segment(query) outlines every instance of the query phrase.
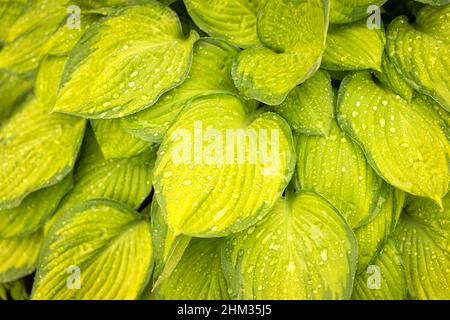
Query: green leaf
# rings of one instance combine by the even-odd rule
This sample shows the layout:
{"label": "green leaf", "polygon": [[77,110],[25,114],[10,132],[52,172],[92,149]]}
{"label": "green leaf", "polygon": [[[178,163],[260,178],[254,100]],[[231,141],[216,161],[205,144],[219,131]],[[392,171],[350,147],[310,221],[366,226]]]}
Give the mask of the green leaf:
{"label": "green leaf", "polygon": [[33,84],[33,80],[30,75],[22,76],[11,74],[0,70],[0,125],[3,120],[8,118],[22,99],[27,92],[32,88]]}
{"label": "green leaf", "polygon": [[18,280],[6,283],[0,283],[0,300],[9,300],[7,299],[16,300],[28,300],[29,298],[26,288],[25,283],[23,279],[19,279],[21,280]]}
{"label": "green leaf", "polygon": [[441,299],[446,300],[450,299],[450,194],[443,199],[443,211],[437,205],[430,201],[422,198],[412,198],[409,202],[402,215],[394,235],[399,245],[399,248],[405,263],[408,289],[409,294],[414,298],[419,299]]}
{"label": "green leaf", "polygon": [[123,129],[120,122],[116,120],[91,120],[91,124],[95,134],[97,141],[99,144],[105,159],[118,158],[126,158],[138,155],[151,149],[152,147],[151,143],[142,140],[130,134]]}
{"label": "green leaf", "polygon": [[187,37],[183,35],[177,15],[167,7],[152,1],[146,5],[127,7],[117,10],[113,15],[92,27],[81,39],[71,53],[65,69],[58,98],[54,107],[55,111],[73,114],[89,118],[116,118],[135,113],[153,105],[162,94],[183,82],[190,68],[193,44],[199,37],[194,31]]}
{"label": "green leaf", "polygon": [[385,198],[378,202],[382,205],[380,212],[368,223],[355,230],[355,234],[358,241],[358,249],[359,254],[358,258],[357,273],[358,274],[364,271],[372,260],[377,256],[394,230],[396,226],[404,204],[405,198],[405,194],[401,191],[391,187],[386,184],[382,187],[388,190],[383,195]]}
{"label": "green leaf", "polygon": [[354,234],[341,215],[323,198],[313,193],[302,192],[297,194],[289,194],[279,200],[269,214],[255,226],[227,238],[223,251],[223,266],[232,299],[256,299],[260,300],[283,299],[350,299],[357,258],[357,246]]}
{"label": "green leaf", "polygon": [[0,163],[2,167],[0,173],[0,209],[16,207],[31,192],[53,185],[61,181],[72,169],[75,162],[85,129],[85,120],[59,114],[50,114],[47,108],[41,104],[34,98],[30,96],[20,109],[0,128]]}
{"label": "green leaf", "polygon": [[329,31],[327,37],[325,50],[321,67],[325,69],[336,70],[360,70],[369,69],[380,70],[381,66],[385,42],[385,38],[384,29],[369,29],[366,24],[365,20],[343,25],[330,25]]}
{"label": "green leaf", "polygon": [[448,58],[450,54],[450,5],[439,7],[427,6],[420,10],[414,24],[408,24],[407,18],[403,16],[397,18],[388,26],[388,32],[387,51],[390,59],[395,65],[402,76],[414,89],[430,96],[434,99],[446,110],[450,112],[450,63]]}
{"label": "green leaf", "polygon": [[56,100],[58,93],[59,84],[64,70],[65,65],[67,61],[67,57],[65,56],[49,55],[51,56],[46,56],[42,59],[37,72],[35,86],[35,94],[38,100],[44,105],[49,108],[53,106]]}
{"label": "green leaf", "polygon": [[170,277],[163,280],[157,290],[156,296],[161,299],[168,300],[225,300],[229,298],[226,282],[223,273],[221,265],[221,249],[222,239],[203,239],[193,238],[190,242],[179,262],[174,269]]}
{"label": "green leaf", "polygon": [[[38,263],[37,273],[33,287],[32,299],[38,300],[45,299],[53,300],[68,299],[136,299],[148,281],[152,265],[152,245],[149,221],[130,208],[114,201],[106,200],[96,200],[85,202],[61,216],[50,229],[45,239]],[[78,290],[74,290],[70,285],[75,285]],[[79,275],[79,287],[76,280]]]}
{"label": "green leaf", "polygon": [[229,41],[241,47],[247,47],[260,44],[257,32],[257,21],[259,12],[269,0],[258,0],[254,1],[248,0],[227,0],[223,1],[217,0],[183,0],[192,19],[200,28],[211,36],[221,38]]}
{"label": "green leaf", "polygon": [[121,119],[121,124],[127,131],[140,138],[150,142],[160,143],[165,133],[181,111],[184,106],[190,99],[214,93],[238,93],[231,78],[231,62],[238,52],[237,48],[221,40],[206,38],[196,42],[194,46],[192,65],[187,78],[181,85],[173,89],[162,96],[155,105],[145,110]]}
{"label": "green leaf", "polygon": [[195,99],[183,110],[178,119],[167,133],[158,153],[159,157],[155,166],[155,194],[170,227],[176,236],[180,234],[204,237],[222,236],[245,229],[267,213],[281,194],[289,181],[294,170],[295,158],[291,131],[287,123],[276,113],[261,111],[248,115],[245,106],[239,99],[231,95],[212,95]]}
{"label": "green leaf", "polygon": [[444,132],[445,124],[428,100],[416,95],[410,104],[388,89],[381,87],[374,82],[369,73],[357,73],[349,76],[344,80],[339,91],[338,106],[338,119],[342,128],[361,145],[371,165],[388,183],[408,193],[432,199],[440,204],[442,198],[447,192],[449,184],[449,173],[447,160],[450,154],[450,145]]}
{"label": "green leaf", "polygon": [[274,109],[278,113],[283,116],[294,130],[309,135],[321,135],[325,136],[329,134],[332,125],[334,108],[334,93],[332,88],[330,75],[325,71],[320,70],[312,77],[301,85],[295,88],[290,92],[285,101]]}
{"label": "green leaf", "polygon": [[372,12],[367,12],[369,7],[372,5],[377,5],[375,6],[381,7],[388,0],[330,0],[330,22],[339,24],[353,22],[369,16]]}
{"label": "green leaf", "polygon": [[191,238],[183,235],[175,236],[173,232],[169,229],[159,206],[156,201],[153,201],[151,208],[151,225],[153,244],[154,245],[153,249],[155,260],[155,266],[153,276],[154,287],[158,286],[160,282],[168,278],[180,261],[189,243]]}
{"label": "green leaf", "polygon": [[380,210],[380,201],[383,194],[382,190],[383,184],[381,179],[372,169],[368,163],[360,147],[339,128],[334,120],[329,135],[325,137],[298,135],[296,148],[297,156],[296,181],[300,189],[314,191],[320,194],[333,204],[345,218],[352,227],[356,228],[370,221]]}
{"label": "green leaf", "polygon": [[10,28],[6,39],[7,43],[0,52],[0,69],[7,69],[16,73],[25,73],[37,68],[41,57],[43,53],[43,47],[52,34],[63,20],[67,13],[67,9],[65,6],[65,1],[53,0],[38,0],[30,2],[30,4]]}
{"label": "green leaf", "polygon": [[371,263],[368,270],[356,276],[355,283],[352,295],[352,300],[405,300],[407,297],[407,289],[406,284],[405,271],[402,259],[400,253],[394,240],[389,239],[376,257]]}
{"label": "green leaf", "polygon": [[26,6],[29,1],[27,0],[4,0],[0,2],[0,42],[6,41],[8,34],[9,30],[24,10]]}
{"label": "green leaf", "polygon": [[266,5],[259,13],[257,26],[258,35],[263,46],[250,47],[239,54],[233,64],[232,71],[233,80],[241,95],[248,99],[255,99],[269,105],[278,105],[282,103],[290,91],[313,75],[319,67],[321,58],[325,45],[325,39],[328,26],[328,1],[320,0],[269,0]]}
{"label": "green leaf", "polygon": [[55,185],[34,192],[25,198],[19,206],[11,209],[6,209],[0,210],[0,238],[8,238],[28,235],[33,232],[37,231],[54,212],[57,208],[60,201],[63,197],[72,187],[72,174],[68,174],[63,180]]}
{"label": "green leaf", "polygon": [[0,282],[7,282],[16,280],[32,273],[35,269],[36,264],[41,246],[43,236],[42,235],[42,231],[38,231],[34,233],[23,237],[4,238],[0,238]]}
{"label": "green leaf", "polygon": [[396,69],[393,63],[389,59],[385,53],[382,60],[381,71],[379,72],[374,72],[379,81],[390,88],[393,91],[409,102],[412,100],[414,90],[410,86],[403,78]]}
{"label": "green leaf", "polygon": [[70,192],[66,195],[52,220],[46,225],[47,229],[52,225],[57,218],[81,202],[92,199],[101,198],[115,200],[123,203],[137,210],[145,199],[150,194],[152,187],[152,172],[154,164],[155,154],[154,150],[149,150],[135,157],[129,158],[110,159],[106,160],[103,156],[92,131],[88,129],[85,139],[81,156],[76,166],[74,174],[74,186]]}

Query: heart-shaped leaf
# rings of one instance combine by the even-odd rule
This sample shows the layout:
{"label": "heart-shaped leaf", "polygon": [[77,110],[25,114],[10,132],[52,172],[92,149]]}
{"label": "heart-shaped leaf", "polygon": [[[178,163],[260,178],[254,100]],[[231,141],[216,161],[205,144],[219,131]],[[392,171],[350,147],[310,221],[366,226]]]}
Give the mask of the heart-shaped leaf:
{"label": "heart-shaped leaf", "polygon": [[426,199],[413,197],[408,203],[401,217],[397,228],[394,234],[399,246],[405,264],[408,289],[409,294],[414,298],[419,299],[441,299],[446,300],[450,299],[450,195],[447,195],[443,200],[444,211],[434,203]]}
{"label": "heart-shaped leaf", "polygon": [[338,119],[342,128],[361,145],[372,167],[390,184],[408,193],[432,199],[439,203],[448,190],[449,180],[448,158],[450,154],[450,147],[449,142],[444,132],[445,124],[433,107],[429,100],[417,95],[410,104],[388,89],[378,86],[372,79],[370,74],[362,72],[348,76],[343,82],[339,91],[338,106]]}
{"label": "heart-shaped leaf", "polygon": [[37,0],[30,3],[16,20],[7,33],[6,39],[7,43],[0,52],[0,69],[7,69],[16,73],[23,73],[31,71],[37,67],[42,54],[44,45],[63,20],[67,13],[67,9],[63,1],[57,0]]}
{"label": "heart-shaped leaf", "polygon": [[192,19],[200,28],[211,36],[221,38],[229,41],[241,47],[247,47],[259,44],[259,39],[257,33],[257,20],[259,11],[262,9],[268,0],[258,0],[254,1],[250,0],[183,0]]}
{"label": "heart-shaped leaf", "polygon": [[369,29],[366,24],[366,21],[359,21],[354,23],[341,25],[330,25],[329,31],[327,35],[326,46],[321,67],[325,69],[334,70],[360,70],[369,69],[380,70],[381,66],[385,42],[385,38],[384,29]]}
{"label": "heart-shaped leaf", "polygon": [[72,169],[75,162],[85,129],[85,120],[61,114],[50,114],[47,108],[41,104],[34,97],[30,97],[23,105],[0,129],[0,163],[2,167],[0,171],[0,209],[15,207],[31,192],[53,185],[61,181]]}
{"label": "heart-shaped leaf", "polygon": [[301,85],[295,88],[290,92],[285,101],[274,109],[287,120],[291,127],[297,131],[309,135],[322,135],[326,136],[330,132],[333,119],[334,105],[334,93],[332,88],[330,75],[325,71],[320,70],[316,74]]}
{"label": "heart-shaped leaf", "polygon": [[388,0],[330,0],[330,22],[339,24],[343,23],[347,23],[359,20],[374,13],[373,10],[369,10],[371,6],[381,7]]}
{"label": "heart-shaped leaf", "polygon": [[266,214],[280,196],[290,179],[294,169],[295,161],[292,135],[288,124],[277,114],[261,110],[254,114],[248,114],[244,104],[233,95],[212,95],[195,99],[183,110],[178,119],[167,133],[158,152],[159,157],[155,166],[155,195],[166,217],[166,221],[176,236],[180,234],[205,237],[220,236],[245,229]]}
{"label": "heart-shaped leaf", "polygon": [[161,282],[156,292],[156,297],[166,300],[224,300],[229,299],[228,291],[221,264],[221,249],[222,239],[203,239],[194,238],[190,242],[183,255],[170,276]]}
{"label": "heart-shaped leaf", "polygon": [[41,246],[43,236],[41,231],[38,231],[29,235],[22,237],[4,238],[0,238],[0,282],[7,282],[22,278],[23,277],[32,273],[35,269],[36,264]]}
{"label": "heart-shaped leaf", "polygon": [[54,212],[57,208],[60,201],[63,197],[72,187],[72,175],[68,174],[60,183],[34,192],[25,198],[19,206],[11,209],[6,209],[0,210],[0,238],[8,238],[27,235],[38,230]]}
{"label": "heart-shaped leaf", "polygon": [[130,158],[110,159],[105,159],[96,141],[92,131],[88,129],[84,142],[81,156],[76,166],[74,174],[74,186],[63,200],[55,215],[46,227],[49,228],[57,218],[81,202],[88,200],[99,198],[109,199],[119,201],[137,210],[145,199],[150,194],[152,187],[152,172],[154,164],[155,154],[155,150],[149,150],[135,157]]}
{"label": "heart-shaped leaf", "polygon": [[405,271],[402,259],[400,253],[394,240],[389,239],[370,265],[366,271],[356,276],[352,297],[353,300],[405,300],[407,295]]}
{"label": "heart-shaped leaf", "polygon": [[382,194],[385,198],[380,201],[382,206],[378,215],[368,223],[355,230],[355,234],[358,242],[358,259],[357,274],[358,274],[364,271],[372,260],[377,256],[394,230],[400,216],[404,203],[405,197],[404,193],[385,184],[383,187],[386,191]]}
{"label": "heart-shaped leaf", "polygon": [[409,24],[407,18],[403,16],[397,18],[388,26],[388,37],[387,48],[389,59],[393,62],[404,79],[415,89],[434,98],[440,105],[450,112],[450,63],[448,57],[450,54],[450,5],[439,7],[426,6],[418,12],[415,24]]}
{"label": "heart-shaped leaf", "polygon": [[185,79],[191,64],[193,43],[198,39],[198,35],[192,31],[188,37],[183,36],[177,15],[166,6],[153,1],[145,5],[126,7],[118,10],[108,18],[90,28],[71,53],[65,69],[58,98],[53,110],[91,118],[116,118],[135,113],[154,104],[163,93],[180,84]]}
{"label": "heart-shaped leaf", "polygon": [[31,89],[33,85],[33,81],[32,76],[26,75],[27,76],[22,76],[11,74],[6,72],[0,71],[0,123],[11,115],[15,107],[19,105],[21,100],[22,100],[27,92]]}
{"label": "heart-shaped leaf", "polygon": [[150,275],[152,263],[152,245],[149,221],[130,208],[116,202],[108,200],[96,200],[85,202],[60,217],[50,229],[45,239],[38,263],[36,279],[33,286],[32,299],[39,299],[136,299],[146,284]]}
{"label": "heart-shaped leaf", "polygon": [[380,202],[382,194],[382,180],[372,169],[368,163],[360,147],[339,128],[334,120],[329,135],[325,137],[300,135],[297,138],[296,150],[297,154],[296,180],[299,188],[303,190],[310,190],[319,193],[334,205],[354,229],[371,220],[380,210]]}
{"label": "heart-shaped leaf", "polygon": [[221,40],[206,38],[196,42],[194,48],[192,65],[187,78],[181,85],[168,92],[161,97],[156,104],[145,110],[121,119],[121,123],[126,130],[136,136],[150,142],[160,143],[169,126],[173,123],[185,104],[192,98],[215,93],[238,93],[231,78],[231,66],[232,58],[237,55],[238,49]]}
{"label": "heart-shaped leaf", "polygon": [[385,54],[382,59],[381,72],[375,72],[376,77],[384,84],[390,88],[393,91],[409,102],[410,102],[413,96],[413,89],[409,85],[398,72],[394,65],[389,59],[387,55]]}
{"label": "heart-shaped leaf", "polygon": [[263,46],[255,46],[242,51],[233,64],[232,71],[233,80],[241,95],[248,99],[255,99],[269,105],[278,105],[283,102],[289,92],[294,88],[312,76],[319,67],[325,44],[325,39],[328,26],[328,1],[320,0],[269,0],[259,14],[257,24],[258,36]]}
{"label": "heart-shaped leaf", "polygon": [[118,158],[126,158],[138,155],[151,149],[152,147],[151,143],[145,141],[133,136],[122,128],[121,123],[116,120],[91,120],[91,124],[95,134],[98,144],[99,144],[105,159]]}
{"label": "heart-shaped leaf", "polygon": [[290,194],[285,198],[281,198],[267,216],[255,226],[227,238],[223,252],[223,266],[232,298],[241,299],[350,299],[354,275],[356,270],[357,246],[354,234],[341,215],[323,198],[313,193],[302,192],[298,194]]}

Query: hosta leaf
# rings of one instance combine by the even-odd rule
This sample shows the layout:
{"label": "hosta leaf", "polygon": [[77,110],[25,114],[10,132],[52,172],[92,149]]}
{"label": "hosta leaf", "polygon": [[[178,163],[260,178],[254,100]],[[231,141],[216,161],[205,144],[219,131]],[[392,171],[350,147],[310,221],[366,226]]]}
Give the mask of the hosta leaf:
{"label": "hosta leaf", "polygon": [[390,239],[372,262],[368,270],[356,276],[355,283],[352,295],[352,299],[357,300],[402,300],[406,299],[407,293],[405,274],[404,268],[400,253],[394,240]]}
{"label": "hosta leaf", "polygon": [[63,56],[49,55],[51,56],[46,56],[42,59],[36,76],[35,89],[35,94],[39,101],[44,105],[50,108],[54,105],[57,97],[59,84],[62,76],[65,65],[67,61],[67,57]]}
{"label": "hosta leaf", "polygon": [[76,166],[74,176],[74,186],[63,200],[57,212],[48,225],[47,228],[61,215],[83,201],[99,198],[109,199],[119,201],[137,210],[151,191],[152,187],[152,172],[154,163],[155,153],[153,150],[149,150],[135,157],[105,160],[99,147],[91,130],[88,130],[84,141],[82,154]]}
{"label": "hosta leaf", "polygon": [[152,147],[151,143],[142,140],[130,134],[123,129],[120,122],[116,120],[91,120],[91,124],[95,134],[97,141],[99,144],[103,154],[106,159],[115,158],[125,158],[135,156],[151,149]]}
{"label": "hosta leaf", "polygon": [[343,25],[331,25],[327,36],[326,47],[323,57],[322,68],[333,70],[358,70],[369,69],[380,70],[385,42],[385,38],[384,29],[369,29],[366,24],[365,20]]}
{"label": "hosta leaf", "polygon": [[369,73],[357,73],[347,77],[342,84],[339,92],[338,105],[338,119],[343,129],[362,146],[373,168],[390,184],[406,192],[416,195],[430,198],[440,203],[443,196],[447,193],[449,182],[448,164],[447,160],[450,154],[450,145],[443,130],[445,124],[429,103],[430,101],[417,96],[409,103],[388,89],[378,86],[372,79]]}
{"label": "hosta leaf", "polygon": [[258,224],[227,239],[223,252],[223,265],[232,298],[245,299],[350,299],[357,258],[357,246],[354,234],[343,218],[327,201],[313,193],[302,192],[298,194],[289,194],[279,200],[269,214]]}
{"label": "hosta leaf", "polygon": [[23,199],[32,192],[57,183],[63,179],[67,173],[71,171],[75,162],[85,129],[85,120],[59,114],[50,114],[47,108],[41,104],[34,97],[29,97],[22,107],[0,129],[0,165],[2,169],[0,173],[0,209],[18,206]]}
{"label": "hosta leaf", "polygon": [[19,103],[21,99],[31,88],[33,84],[32,76],[20,76],[0,71],[0,124],[4,119],[8,118],[14,109]]}
{"label": "hosta leaf", "polygon": [[381,7],[388,0],[330,0],[330,23],[347,23],[362,19],[363,18],[369,16],[368,9],[371,5],[375,5]]}
{"label": "hosta leaf", "polygon": [[[32,299],[39,299],[134,299],[138,297],[149,278],[152,264],[152,245],[149,221],[130,208],[116,202],[108,200],[96,200],[85,202],[59,218],[50,229],[45,239],[38,263],[37,274],[33,287]],[[79,276],[78,291],[69,285],[76,284],[77,275]],[[79,270],[78,274],[72,270]]]}
{"label": "hosta leaf", "polygon": [[166,278],[157,289],[157,297],[166,300],[178,300],[182,299],[193,300],[222,300],[229,299],[227,287],[221,264],[221,249],[222,239],[197,239],[191,240],[189,245],[183,255],[170,277]]}
{"label": "hosta leaf", "polygon": [[296,148],[297,156],[296,180],[300,189],[314,191],[320,194],[333,204],[346,219],[352,227],[356,228],[366,223],[380,211],[380,198],[382,194],[382,181],[369,165],[360,147],[345,134],[333,120],[330,133],[327,137],[298,135]]}
{"label": "hosta leaf", "polygon": [[246,47],[260,44],[257,32],[257,21],[258,13],[264,6],[268,0],[227,0],[223,1],[219,0],[183,0],[192,19],[200,28],[211,36],[225,39],[234,43],[241,47]]}
{"label": "hosta leaf", "polygon": [[167,133],[159,151],[159,156],[155,168],[155,195],[166,217],[166,221],[175,235],[182,234],[206,237],[219,236],[242,230],[254,223],[266,213],[281,194],[289,181],[294,168],[295,161],[291,131],[287,123],[275,113],[261,111],[251,115],[246,113],[245,106],[238,98],[230,95],[212,95],[193,100],[191,104],[183,110],[178,119]]}
{"label": "hosta leaf", "polygon": [[413,88],[432,97],[444,108],[450,112],[450,62],[448,57],[450,56],[450,5],[439,7],[435,7],[427,6],[420,10],[414,24],[408,24],[407,18],[403,16],[396,19],[388,26],[388,38],[387,47],[389,58],[395,65],[402,76]]}
{"label": "hosta leaf", "polygon": [[183,35],[178,18],[174,12],[167,7],[152,1],[146,5],[127,7],[118,10],[110,17],[89,29],[71,53],[65,69],[59,95],[53,110],[91,118],[117,118],[137,112],[154,104],[161,94],[180,84],[186,77],[191,63],[193,43],[197,40],[198,36],[194,31],[187,37]]}
{"label": "hosta leaf", "polygon": [[414,198],[410,200],[400,219],[398,226],[394,234],[399,246],[405,264],[408,289],[409,294],[414,298],[419,299],[441,299],[450,300],[450,194],[443,199],[444,210],[442,211],[437,205],[430,201],[422,198]]}
{"label": "hosta leaf", "polygon": [[330,75],[325,71],[320,70],[315,75],[298,87],[294,88],[289,94],[284,102],[274,110],[284,117],[293,129],[299,132],[310,135],[326,135],[330,132],[334,109],[334,93],[332,88]]}
{"label": "hosta leaf", "polygon": [[6,40],[8,42],[0,52],[0,69],[7,69],[17,73],[24,73],[32,70],[36,68],[43,53],[42,50],[44,45],[58,26],[63,20],[67,13],[67,9],[64,4],[65,1],[53,0],[38,0],[30,2],[26,9],[9,29],[8,35]]}
{"label": "hosta leaf", "polygon": [[0,283],[0,300],[28,300],[28,292],[27,294],[25,283],[23,279],[19,279],[21,280],[18,280],[6,283]]}
{"label": "hosta leaf", "polygon": [[393,63],[389,59],[385,53],[382,60],[381,72],[375,72],[376,77],[384,84],[390,88],[393,91],[409,102],[411,101],[413,94],[413,89],[409,85],[403,78],[396,69]]}
{"label": "hosta leaf", "polygon": [[289,92],[310,77],[319,67],[321,58],[325,45],[325,38],[328,26],[328,1],[318,0],[269,0],[266,5],[260,12],[258,18],[258,35],[264,46],[257,46],[249,48],[241,52],[233,64],[232,75],[236,86],[244,97],[248,99],[255,99],[269,105],[277,105],[283,102]]}
{"label": "hosta leaf", "polygon": [[4,41],[8,38],[8,34],[9,30],[14,23],[21,14],[25,8],[29,0],[2,0],[0,3],[0,42]]}
{"label": "hosta leaf", "polygon": [[39,229],[43,224],[54,212],[63,196],[69,191],[72,186],[72,176],[70,173],[58,184],[34,192],[25,198],[19,206],[11,209],[6,209],[0,210],[0,238],[7,238],[27,235]]}
{"label": "hosta leaf", "polygon": [[32,273],[34,270],[41,246],[43,236],[41,230],[24,237],[0,238],[0,282],[7,282],[15,280]]}
{"label": "hosta leaf", "polygon": [[394,230],[397,223],[404,204],[405,194],[401,191],[385,185],[384,188],[388,188],[387,195],[383,195],[386,199],[382,201],[382,207],[378,215],[368,223],[355,230],[355,234],[358,241],[358,254],[359,252],[357,271],[358,274],[364,271],[372,260],[376,257]]}
{"label": "hosta leaf", "polygon": [[156,201],[153,201],[151,209],[151,225],[153,244],[153,249],[155,261],[155,266],[153,274],[153,279],[156,287],[163,280],[169,277],[181,259],[189,243],[191,238],[183,235],[175,236],[171,230],[169,229],[159,206]]}
{"label": "hosta leaf", "polygon": [[226,92],[237,93],[236,89],[230,75],[231,71],[231,62],[238,52],[238,49],[221,40],[206,38],[196,42],[194,48],[192,65],[187,78],[181,85],[168,92],[161,97],[156,104],[145,110],[122,119],[121,122],[124,128],[131,133],[147,141],[160,143],[166,131],[176,118],[186,103],[192,98],[209,94]]}

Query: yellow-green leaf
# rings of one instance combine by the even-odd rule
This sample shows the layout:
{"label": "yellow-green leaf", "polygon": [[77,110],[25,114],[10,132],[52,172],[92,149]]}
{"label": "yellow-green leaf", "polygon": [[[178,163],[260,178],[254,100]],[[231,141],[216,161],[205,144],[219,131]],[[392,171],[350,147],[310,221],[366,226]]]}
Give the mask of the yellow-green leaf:
{"label": "yellow-green leaf", "polygon": [[402,76],[414,89],[430,96],[434,99],[446,110],[450,112],[450,62],[448,57],[450,56],[450,5],[446,5],[441,7],[426,6],[418,12],[415,23],[409,25],[408,20],[405,16],[397,17],[388,27],[388,34],[387,51],[390,59],[395,65]]}
{"label": "yellow-green leaf", "polygon": [[372,167],[390,184],[404,191],[418,196],[427,197],[439,203],[448,190],[449,178],[448,158],[450,154],[450,146],[444,130],[445,124],[428,99],[418,95],[409,103],[388,89],[375,84],[369,73],[362,72],[350,75],[343,82],[339,91],[338,106],[338,119],[342,128],[361,145]]}
{"label": "yellow-green leaf", "polygon": [[300,135],[297,138],[296,150],[297,154],[296,181],[300,189],[314,191],[320,194],[333,204],[345,218],[352,227],[356,228],[370,221],[380,210],[380,201],[383,194],[383,185],[382,180],[372,169],[368,163],[360,147],[339,128],[334,120],[329,135],[325,137]]}
{"label": "yellow-green leaf", "polygon": [[155,166],[155,194],[170,227],[176,236],[180,234],[205,237],[220,236],[245,229],[267,213],[281,194],[289,181],[294,170],[295,158],[291,131],[287,123],[277,114],[261,110],[252,114],[248,114],[244,103],[233,95],[212,95],[195,99],[182,112],[174,124],[167,133],[158,152],[157,162]]}
{"label": "yellow-green leaf", "polygon": [[289,92],[294,88],[312,76],[319,67],[325,44],[325,39],[328,26],[328,1],[320,0],[269,0],[263,9],[259,12],[257,25],[258,35],[263,46],[253,46],[241,52],[233,63],[232,72],[233,79],[242,96],[248,99],[254,99],[269,105],[278,105],[283,102]]}
{"label": "yellow-green leaf", "polygon": [[450,299],[450,194],[443,199],[443,204],[444,210],[442,210],[434,203],[426,199],[415,197],[409,201],[401,217],[397,228],[394,234],[399,246],[402,257],[405,263],[407,284],[409,293],[413,298],[430,300],[441,299],[446,300]]}
{"label": "yellow-green leaf", "polygon": [[372,14],[373,14],[373,10],[368,12],[369,7],[373,5],[380,7],[388,0],[330,0],[330,23],[347,23],[359,20]]}
{"label": "yellow-green leaf", "polygon": [[386,243],[382,249],[371,263],[366,271],[356,276],[352,297],[353,300],[405,300],[407,297],[407,292],[405,272],[403,262],[395,241],[391,238]]}
{"label": "yellow-green leaf", "polygon": [[313,193],[302,192],[297,194],[290,194],[280,199],[268,215],[255,226],[227,238],[223,252],[223,266],[232,299],[314,299],[350,299],[356,267],[357,253],[357,245],[355,237],[351,229],[340,214],[323,198]]}
{"label": "yellow-green leaf", "polygon": [[50,114],[48,109],[34,98],[30,96],[17,112],[0,128],[0,163],[2,167],[0,171],[0,209],[15,207],[31,192],[53,185],[61,181],[73,168],[83,136],[85,127],[85,120],[61,114]]}
{"label": "yellow-green leaf", "polygon": [[65,69],[58,98],[54,107],[55,111],[73,114],[89,118],[116,118],[135,113],[153,105],[163,93],[181,84],[187,75],[191,64],[193,43],[199,38],[194,31],[188,36],[183,35],[177,15],[170,8],[152,1],[145,5],[131,6],[120,9],[106,19],[90,28],[71,53]]}
{"label": "yellow-green leaf", "polygon": [[68,299],[136,299],[149,280],[152,264],[152,245],[149,221],[130,208],[119,203],[108,200],[96,200],[83,203],[60,217],[50,229],[45,239],[38,263],[36,278],[33,287],[32,299],[49,299],[53,300]]}

